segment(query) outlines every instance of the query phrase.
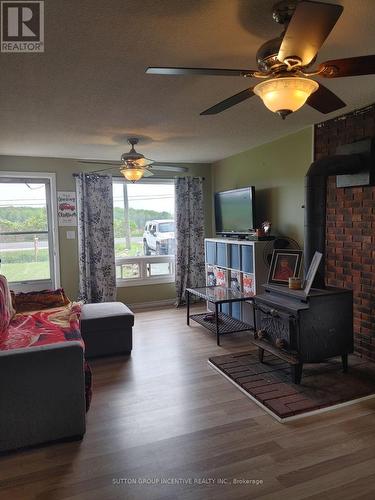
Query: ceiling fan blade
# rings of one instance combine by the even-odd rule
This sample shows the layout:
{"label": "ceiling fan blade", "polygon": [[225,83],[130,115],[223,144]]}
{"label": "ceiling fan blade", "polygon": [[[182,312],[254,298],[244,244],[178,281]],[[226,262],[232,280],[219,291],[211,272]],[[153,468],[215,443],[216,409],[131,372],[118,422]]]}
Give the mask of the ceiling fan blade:
{"label": "ceiling fan blade", "polygon": [[149,159],[144,157],[144,158],[137,159],[137,160],[133,162],[138,166],[142,167],[146,167],[150,166],[153,162],[153,160]]}
{"label": "ceiling fan blade", "polygon": [[[105,169],[99,170],[96,172],[111,170],[123,165],[121,161],[97,160],[77,160],[78,163],[83,164],[106,165],[110,165],[110,167]],[[153,168],[153,170],[163,171],[170,172],[180,172],[182,173],[187,171],[188,169],[184,167],[172,165],[168,165],[162,164],[156,162],[151,165],[147,166]],[[146,169],[147,165],[144,166]]]}
{"label": "ceiling fan blade", "polygon": [[248,88],[220,102],[206,110],[200,113],[200,115],[208,115],[217,114],[255,95],[252,88]]}
{"label": "ceiling fan blade", "polygon": [[77,160],[78,163],[87,164],[94,164],[101,165],[99,164],[108,165],[113,165],[113,167],[118,166],[116,165],[120,165],[123,163],[120,161],[115,161],[117,160],[112,161],[108,160],[88,160],[82,159],[84,160]]}
{"label": "ceiling fan blade", "polygon": [[207,68],[197,68],[175,67],[149,67],[145,70],[147,74],[167,75],[173,75],[185,76],[190,75],[225,76],[243,76],[250,77],[259,72],[255,70],[239,69],[229,69]]}
{"label": "ceiling fan blade", "polygon": [[302,66],[308,65],[314,58],[335,25],[343,10],[343,6],[310,1],[301,1],[297,6],[288,26],[278,53],[278,60],[282,62],[289,57],[298,56],[302,61]]}
{"label": "ceiling fan blade", "polygon": [[187,172],[188,169],[185,167],[175,166],[169,165],[155,164],[155,163],[150,167],[155,171],[175,172]]}
{"label": "ceiling fan blade", "polygon": [[367,56],[363,56],[341,59],[326,61],[320,64],[318,69],[320,72],[318,76],[322,76],[328,78],[333,78],[353,76],[357,76],[375,74],[375,55],[369,55]]}
{"label": "ceiling fan blade", "polygon": [[95,170],[94,170],[88,173],[92,173],[92,174],[104,172],[110,171],[114,171],[116,169],[118,172],[118,168],[117,166],[113,166],[113,167],[103,169]]}
{"label": "ceiling fan blade", "polygon": [[326,114],[342,108],[347,105],[335,94],[327,88],[320,83],[318,90],[311,94],[307,100],[307,104],[321,113]]}
{"label": "ceiling fan blade", "polygon": [[150,177],[154,175],[152,172],[147,169],[145,169],[143,175],[143,177]]}

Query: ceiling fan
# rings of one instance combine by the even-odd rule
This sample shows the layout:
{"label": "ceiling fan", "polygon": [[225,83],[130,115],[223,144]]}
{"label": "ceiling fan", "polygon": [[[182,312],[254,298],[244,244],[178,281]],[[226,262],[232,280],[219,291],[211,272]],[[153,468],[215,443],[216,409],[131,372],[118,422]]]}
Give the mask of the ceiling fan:
{"label": "ceiling fan", "polygon": [[264,43],[258,50],[256,56],[258,70],[242,69],[195,68],[177,67],[148,67],[145,73],[164,75],[195,75],[238,76],[263,79],[263,81],[228,98],[203,111],[200,115],[210,115],[219,113],[255,95],[259,96],[267,108],[277,113],[284,119],[289,114],[301,108],[305,103],[320,112],[326,114],[346,106],[342,100],[326,87],[310,78],[313,77],[334,78],[375,74],[375,55],[371,55],[331,60],[320,63],[316,69],[308,70],[315,62],[319,50],[335,25],[343,10],[343,6],[307,0],[282,0],[273,7],[273,19],[278,23],[284,25],[284,29],[280,36]]}
{"label": "ceiling fan", "polygon": [[150,177],[154,175],[150,170],[151,168],[154,170],[170,172],[185,172],[187,169],[183,167],[167,165],[162,165],[157,163],[153,160],[147,158],[142,154],[136,151],[134,146],[139,143],[139,139],[131,136],[127,141],[131,147],[130,152],[121,154],[121,160],[117,161],[97,160],[79,160],[79,163],[101,164],[106,165],[112,165],[112,167],[95,171],[94,173],[102,172],[112,170],[118,166],[121,173],[125,178],[133,183],[140,180],[143,177]]}

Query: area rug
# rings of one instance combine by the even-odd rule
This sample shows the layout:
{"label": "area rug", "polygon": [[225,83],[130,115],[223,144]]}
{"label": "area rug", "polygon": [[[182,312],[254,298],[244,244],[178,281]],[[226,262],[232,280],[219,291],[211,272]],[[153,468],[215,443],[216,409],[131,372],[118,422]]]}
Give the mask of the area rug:
{"label": "area rug", "polygon": [[208,363],[243,392],[280,422],[285,422],[316,413],[334,409],[339,407],[375,397],[375,364],[353,355],[349,356],[349,371],[345,375],[342,371],[341,358],[335,358],[323,363],[311,364],[304,365],[301,384],[297,385],[291,382],[290,365],[269,353],[264,352],[264,363],[259,363],[257,351],[253,350],[208,358]]}

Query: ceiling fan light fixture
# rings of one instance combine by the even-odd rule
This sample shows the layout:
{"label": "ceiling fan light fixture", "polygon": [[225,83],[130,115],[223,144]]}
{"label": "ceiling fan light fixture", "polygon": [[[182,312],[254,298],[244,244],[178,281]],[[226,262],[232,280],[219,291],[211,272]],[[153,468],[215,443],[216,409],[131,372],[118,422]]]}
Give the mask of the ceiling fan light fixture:
{"label": "ceiling fan light fixture", "polygon": [[125,178],[127,180],[133,183],[140,180],[143,177],[145,169],[142,167],[135,167],[137,166],[132,167],[124,166],[124,167],[120,169],[121,173]]}
{"label": "ceiling fan light fixture", "polygon": [[259,96],[265,105],[269,110],[280,114],[283,119],[289,114],[298,110],[305,104],[310,95],[318,89],[319,85],[316,81],[306,78],[296,76],[294,77],[284,77],[276,78],[264,81],[255,86],[253,90],[255,94]]}
{"label": "ceiling fan light fixture", "polygon": [[128,153],[124,153],[121,157],[121,162],[125,165],[123,166],[128,167],[133,168],[131,167],[140,168],[144,168],[153,164],[155,162],[152,160],[150,160],[144,157],[144,156],[137,153],[137,157],[131,157]]}
{"label": "ceiling fan light fixture", "polygon": [[131,150],[127,153],[122,153],[121,160],[125,167],[130,168],[144,168],[151,165],[154,161],[147,158],[142,154],[136,151],[134,147],[139,142],[138,138],[130,137],[127,142],[131,145]]}

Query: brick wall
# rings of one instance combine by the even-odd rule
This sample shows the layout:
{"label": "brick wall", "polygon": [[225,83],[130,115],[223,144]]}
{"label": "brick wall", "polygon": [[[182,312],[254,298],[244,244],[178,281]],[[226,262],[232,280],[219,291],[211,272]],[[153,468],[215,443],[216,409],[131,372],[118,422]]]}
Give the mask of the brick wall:
{"label": "brick wall", "polygon": [[[327,188],[326,265],[326,283],[329,285],[353,289],[354,297],[354,334],[356,352],[370,360],[375,361],[375,186],[371,186],[347,188],[336,188],[336,177],[329,177]],[[338,146],[375,136],[375,104],[352,113],[315,125],[314,155],[316,160],[335,154]]]}

